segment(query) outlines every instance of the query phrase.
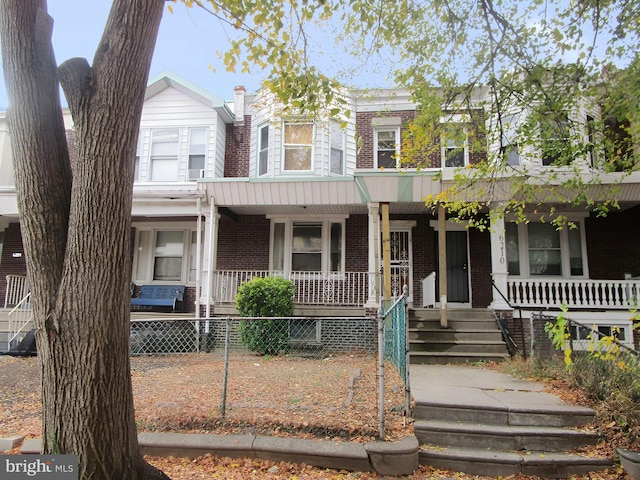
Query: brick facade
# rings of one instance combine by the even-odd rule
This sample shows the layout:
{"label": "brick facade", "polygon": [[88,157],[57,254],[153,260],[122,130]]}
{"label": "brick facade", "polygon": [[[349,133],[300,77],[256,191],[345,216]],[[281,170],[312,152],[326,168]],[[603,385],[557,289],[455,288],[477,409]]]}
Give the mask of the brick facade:
{"label": "brick facade", "polygon": [[224,174],[225,178],[245,178],[250,176],[249,168],[250,160],[251,116],[245,116],[245,122],[243,126],[231,124],[227,125],[225,151],[225,159]]}

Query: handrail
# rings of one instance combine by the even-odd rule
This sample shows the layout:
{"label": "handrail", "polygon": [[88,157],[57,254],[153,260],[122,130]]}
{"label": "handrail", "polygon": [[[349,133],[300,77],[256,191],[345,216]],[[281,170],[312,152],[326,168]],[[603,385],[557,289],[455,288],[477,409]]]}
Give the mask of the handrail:
{"label": "handrail", "polygon": [[[520,306],[518,306],[517,309],[519,313],[519,319],[521,336],[523,357],[525,360],[527,359],[526,342],[525,343],[524,329],[522,317],[522,310]],[[516,310],[507,298],[500,290],[496,285],[493,279],[491,281],[492,286],[498,293],[501,297],[512,310]],[[515,342],[511,336],[506,332],[509,337],[515,346]],[[502,333],[505,334],[505,332]]]}
{"label": "handrail", "polygon": [[[9,322],[9,332],[10,336],[8,340],[9,350],[13,343],[25,329],[28,324],[32,321],[33,317],[31,312],[31,308],[26,306],[30,298],[31,292],[28,292],[8,314]],[[21,318],[17,321],[12,318],[15,314],[20,314]]]}

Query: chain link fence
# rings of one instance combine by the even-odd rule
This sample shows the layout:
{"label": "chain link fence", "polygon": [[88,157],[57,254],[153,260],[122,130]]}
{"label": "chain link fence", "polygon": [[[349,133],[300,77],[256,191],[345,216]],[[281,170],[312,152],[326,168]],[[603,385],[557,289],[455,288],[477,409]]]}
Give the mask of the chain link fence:
{"label": "chain link fence", "polygon": [[[384,430],[393,431],[395,425],[404,425],[406,411],[404,407],[404,381],[390,363],[384,370],[384,383],[378,382],[381,378],[377,356],[379,319],[375,317],[325,317],[261,318],[222,317],[205,319],[132,319],[130,339],[135,382],[152,381],[162,375],[164,381],[170,382],[168,399],[156,400],[147,407],[136,405],[136,411],[144,412],[148,408],[152,413],[141,424],[144,429],[197,430],[214,430],[223,425],[251,432],[288,428],[332,436],[347,437],[355,432],[367,436],[384,436]],[[376,425],[376,415],[382,408],[381,425]],[[184,364],[185,371],[173,370],[175,364]],[[150,375],[151,369],[160,369],[159,373]],[[206,401],[198,400],[191,395],[198,395]]]}

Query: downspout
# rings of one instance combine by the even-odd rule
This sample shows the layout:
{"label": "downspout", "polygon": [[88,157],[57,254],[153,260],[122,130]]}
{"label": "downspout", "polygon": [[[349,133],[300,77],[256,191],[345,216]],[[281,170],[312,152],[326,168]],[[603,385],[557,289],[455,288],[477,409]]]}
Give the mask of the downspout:
{"label": "downspout", "polygon": [[214,198],[212,195],[210,198],[210,213],[209,236],[209,246],[210,246],[208,258],[207,273],[208,282],[207,293],[206,314],[206,318],[211,318],[211,309],[212,293],[213,283],[212,276],[214,247],[213,249],[214,231],[214,219],[215,207]]}

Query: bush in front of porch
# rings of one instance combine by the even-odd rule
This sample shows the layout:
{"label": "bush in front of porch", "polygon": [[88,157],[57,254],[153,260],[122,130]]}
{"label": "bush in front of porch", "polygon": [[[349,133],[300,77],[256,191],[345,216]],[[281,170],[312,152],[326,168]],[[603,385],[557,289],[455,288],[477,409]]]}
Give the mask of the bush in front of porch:
{"label": "bush in front of porch", "polygon": [[239,327],[241,341],[249,349],[263,355],[273,355],[287,352],[289,345],[289,322],[281,319],[270,319],[260,320],[256,317],[289,317],[293,315],[294,309],[293,296],[295,292],[295,286],[293,282],[279,277],[256,277],[241,285],[235,298],[237,310],[242,317],[247,317],[253,319],[242,320]]}

